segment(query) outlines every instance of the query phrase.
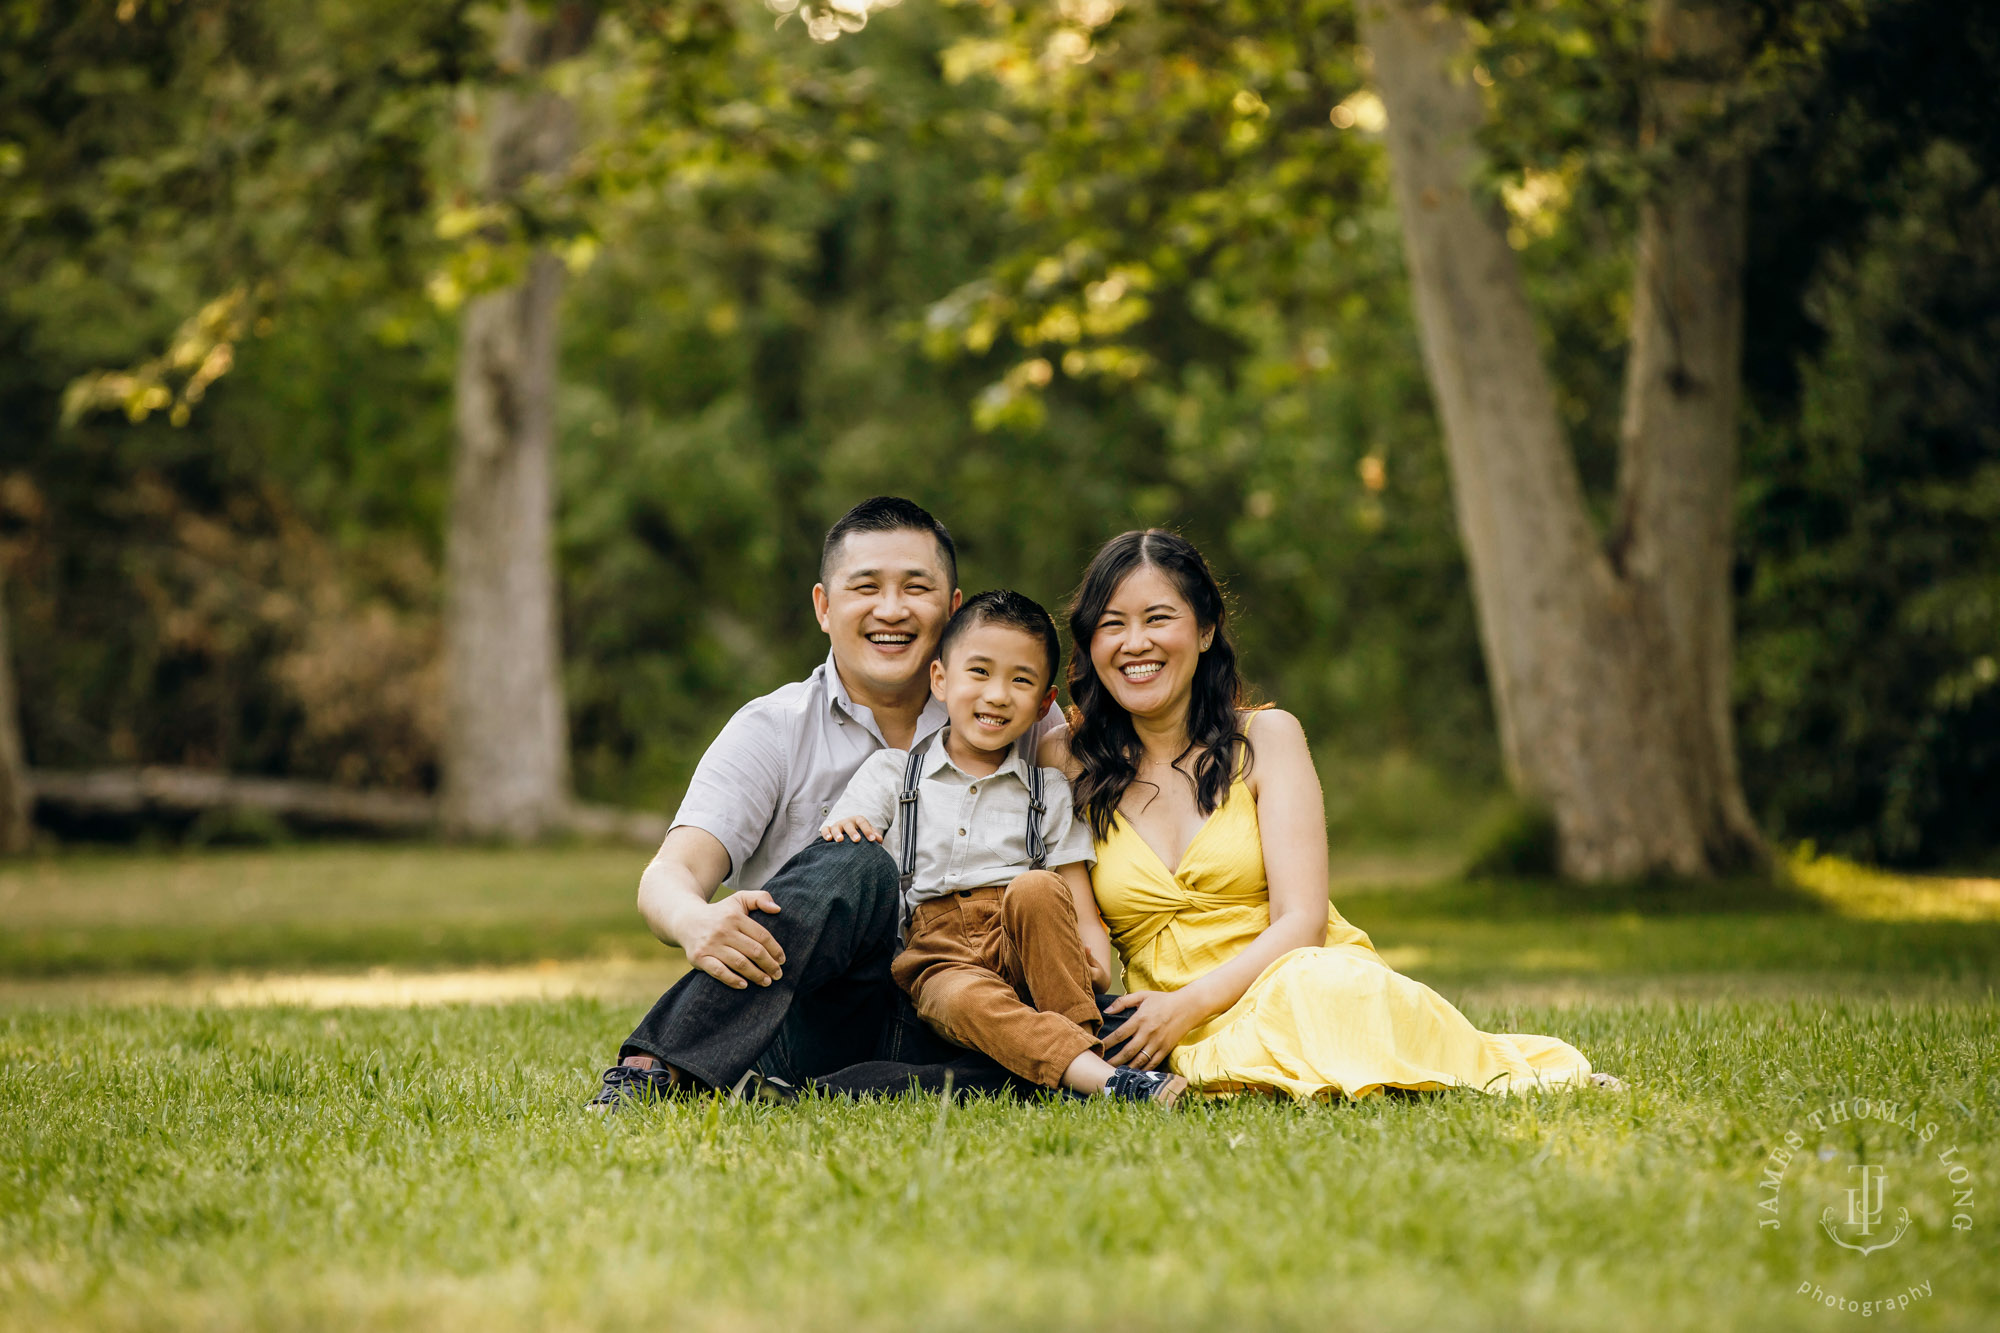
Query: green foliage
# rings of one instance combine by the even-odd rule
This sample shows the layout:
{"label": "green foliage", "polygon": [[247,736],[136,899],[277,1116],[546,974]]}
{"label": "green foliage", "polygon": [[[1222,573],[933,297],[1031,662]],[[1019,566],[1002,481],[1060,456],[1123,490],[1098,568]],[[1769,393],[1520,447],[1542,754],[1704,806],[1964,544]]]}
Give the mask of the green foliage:
{"label": "green foliage", "polygon": [[[721,167],[683,141],[672,154],[694,164],[657,176],[604,217],[602,258],[579,280],[568,329],[563,531],[578,773],[588,790],[631,800],[671,792],[733,701],[796,676],[825,651],[808,613],[805,578],[824,527],[858,496],[893,489],[934,507],[960,537],[967,588],[1011,584],[1058,608],[1094,546],[1125,526],[1169,522],[1203,542],[1245,612],[1238,626],[1257,685],[1303,716],[1333,758],[1393,751],[1460,770],[1448,788],[1478,788],[1493,774],[1479,670],[1437,454],[1425,447],[1422,388],[1402,311],[1390,213],[1379,199],[1347,238],[1372,257],[1365,273],[1345,278],[1320,204],[1295,226],[1281,216],[1346,170],[1339,162],[1266,201],[1267,228],[1312,245],[1311,285],[1274,306],[1252,286],[1273,272],[1272,243],[1229,243],[1224,157],[1202,161],[1221,261],[1177,262],[1163,291],[1178,313],[1125,326],[1181,385],[1061,376],[1032,416],[980,431],[992,378],[1017,354],[1001,344],[944,358],[971,294],[996,292],[992,266],[1012,266],[1022,237],[1075,227],[1111,241],[1117,230],[1096,217],[1029,226],[1011,201],[1072,170],[1060,155],[1086,149],[1092,129],[1047,121],[966,72],[958,53],[987,40],[983,14],[904,7],[822,53],[788,52],[826,73],[792,75],[800,86],[867,91],[818,98],[854,126],[840,159],[822,150],[781,101],[711,117],[792,144],[805,170],[766,167],[770,152],[731,149]],[[1227,71],[1191,78],[1189,145],[1236,122],[1193,107],[1235,77]],[[1125,200],[1174,199],[1182,184],[1165,180],[1121,186]],[[1139,136],[1127,126],[1098,169],[1108,183]],[[1441,811],[1405,821],[1435,833]],[[1109,130],[1118,118],[1096,107],[1092,124]]]}
{"label": "green foliage", "polygon": [[1753,409],[1746,445],[1739,693],[1747,784],[1774,834],[1865,859],[1895,863],[1993,864],[2000,783],[2000,421],[2000,381],[1989,353],[2000,331],[2000,134],[1972,104],[2000,68],[2000,18],[1950,5],[1915,3],[1886,7],[1866,42],[1853,42],[1829,56],[1825,80],[1764,168],[1753,243],[1748,380]]}
{"label": "green foliage", "polygon": [[[137,4],[15,5],[0,60],[0,158],[11,164],[0,233],[10,279],[0,297],[0,430],[7,472],[0,515],[31,758],[52,765],[161,760],[389,782],[420,780],[430,769],[422,679],[436,637],[425,630],[444,446],[434,325],[403,291],[421,279],[428,181],[451,87],[475,49],[463,4],[243,4],[214,0]],[[67,389],[72,423],[57,421]]]}
{"label": "green foliage", "polygon": [[[177,762],[407,786],[435,781],[441,553],[456,301],[503,278],[529,244],[555,245],[572,265],[559,410],[564,634],[577,783],[592,798],[666,805],[731,707],[806,670],[824,651],[805,596],[820,533],[855,498],[892,489],[926,502],[960,535],[968,588],[1008,584],[1059,606],[1094,546],[1125,526],[1166,523],[1198,540],[1229,584],[1251,680],[1309,726],[1343,846],[1462,839],[1499,773],[1443,457],[1412,329],[1368,63],[1346,2],[904,4],[824,47],[754,4],[688,0],[602,5],[592,48],[548,75],[584,112],[584,146],[571,176],[474,206],[467,157],[497,9],[468,0],[92,3],[8,7],[0,94],[0,547],[33,763]],[[1906,863],[1991,860],[1995,773],[1994,388],[1985,366],[1997,277],[1989,97],[2000,53],[1984,10],[1923,0],[1760,6],[1758,58],[1716,128],[1755,153],[1738,690],[1749,795],[1776,835]],[[1664,145],[1638,145],[1642,7],[1608,0],[1478,6],[1476,79],[1496,108],[1488,146],[1588,492],[1602,510],[1613,493],[1635,201]]]}
{"label": "green foliage", "polygon": [[[50,369],[72,375],[141,360],[189,321],[190,346],[76,404],[120,406],[136,420],[169,407],[180,422],[227,367],[235,343],[279,288],[310,293],[337,283],[344,269],[329,258],[385,265],[407,280],[413,241],[422,235],[427,166],[442,125],[440,91],[460,78],[477,36],[466,25],[467,0],[413,6],[382,0],[266,4],[227,0],[166,0],[149,4],[90,0],[73,6],[16,5],[10,15],[15,32],[0,54],[8,95],[0,105],[0,141],[13,178],[0,219],[0,244],[13,274],[7,312],[33,329]],[[189,318],[217,299],[223,302],[207,322]]]}

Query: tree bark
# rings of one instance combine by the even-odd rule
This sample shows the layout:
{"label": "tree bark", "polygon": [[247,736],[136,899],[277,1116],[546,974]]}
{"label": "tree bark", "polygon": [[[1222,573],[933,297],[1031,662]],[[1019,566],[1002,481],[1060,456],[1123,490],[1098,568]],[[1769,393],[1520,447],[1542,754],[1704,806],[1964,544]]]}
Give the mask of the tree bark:
{"label": "tree bark", "polygon": [[[1675,698],[1687,711],[1675,724],[1687,747],[1681,763],[1710,806],[1702,814],[1714,861],[1723,867],[1760,861],[1763,845],[1742,793],[1733,731],[1731,686],[1734,646],[1731,581],[1741,379],[1743,287],[1747,216],[1747,165],[1737,154],[1680,155],[1642,207],[1621,438],[1618,519],[1610,550],[1629,578],[1655,598],[1673,674],[1687,685]],[[1745,18],[1738,7],[1687,0],[1654,0],[1648,61],[1658,73],[1646,90],[1645,147],[1671,147],[1709,112],[1719,84],[1736,71],[1742,56]]]}
{"label": "tree bark", "polygon": [[[1517,789],[1547,807],[1556,823],[1562,872],[1589,879],[1718,874],[1762,856],[1737,780],[1728,692],[1730,663],[1729,524],[1734,484],[1743,216],[1742,169],[1684,157],[1667,173],[1643,223],[1621,471],[1621,523],[1608,544],[1593,527],[1538,344],[1524,285],[1498,200],[1479,188],[1482,94],[1462,73],[1470,50],[1462,19],[1422,0],[1366,0],[1361,25],[1388,114],[1387,141],[1427,372],[1439,407],[1507,771]],[[1661,58],[1692,42],[1709,63],[1729,55],[1732,37],[1706,7],[1658,0],[1653,53]],[[1671,135],[1696,113],[1707,90],[1697,78],[1662,83],[1649,112],[1657,134]]]}
{"label": "tree bark", "polygon": [[[519,285],[478,295],[465,308],[455,390],[456,452],[447,548],[447,707],[443,754],[442,804],[447,831],[464,836],[533,837],[560,826],[570,798],[552,533],[555,499],[552,467],[558,307],[564,284],[564,265],[549,252],[536,250]],[[575,147],[575,117],[567,100],[531,81],[547,66],[580,50],[590,34],[592,10],[567,4],[543,20],[515,0],[501,29],[499,64],[525,85],[491,92],[484,107],[484,195],[507,202],[535,179],[557,175],[567,167]]]}
{"label": "tree bark", "polygon": [[31,796],[19,723],[19,709],[12,663],[9,627],[4,594],[4,581],[0,581],[0,854],[14,854],[26,850],[32,839]]}

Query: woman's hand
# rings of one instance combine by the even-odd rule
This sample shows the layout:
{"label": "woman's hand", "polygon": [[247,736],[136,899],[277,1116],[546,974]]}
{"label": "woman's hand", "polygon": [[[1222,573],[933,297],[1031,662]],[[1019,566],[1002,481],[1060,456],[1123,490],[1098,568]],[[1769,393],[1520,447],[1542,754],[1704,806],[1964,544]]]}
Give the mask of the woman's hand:
{"label": "woman's hand", "polygon": [[1131,1010],[1131,1016],[1110,1035],[1119,1044],[1105,1056],[1111,1064],[1149,1070],[1160,1067],[1185,1035],[1213,1015],[1202,1012],[1199,1001],[1184,991],[1166,992],[1141,990],[1122,995],[1105,1009],[1109,1015]]}
{"label": "woman's hand", "polygon": [[853,816],[822,826],[821,834],[824,840],[860,842],[864,841],[881,842],[882,836],[865,817]]}

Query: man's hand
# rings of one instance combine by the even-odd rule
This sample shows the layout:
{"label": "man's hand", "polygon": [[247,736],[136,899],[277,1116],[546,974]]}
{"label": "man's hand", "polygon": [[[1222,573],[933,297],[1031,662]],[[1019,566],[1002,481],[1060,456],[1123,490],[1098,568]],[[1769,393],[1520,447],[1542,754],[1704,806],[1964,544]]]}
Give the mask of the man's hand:
{"label": "man's hand", "polygon": [[734,893],[720,901],[685,910],[677,921],[680,945],[694,966],[731,988],[744,989],[753,984],[766,987],[781,977],[786,954],[766,928],[754,919],[753,912],[776,914],[782,910],[772,896],[761,890]]}
{"label": "man's hand", "polygon": [[779,913],[780,907],[771,895],[761,890],[735,894],[716,903],[708,900],[731,870],[730,854],[717,838],[701,828],[686,825],[674,827],[640,879],[638,908],[657,939],[683,949],[694,967],[735,989],[766,985],[780,978],[785,958],[783,949],[752,913]]}
{"label": "man's hand", "polygon": [[851,816],[822,826],[821,833],[823,839],[830,841],[851,841],[857,843],[865,841],[880,843],[883,837],[865,817]]}

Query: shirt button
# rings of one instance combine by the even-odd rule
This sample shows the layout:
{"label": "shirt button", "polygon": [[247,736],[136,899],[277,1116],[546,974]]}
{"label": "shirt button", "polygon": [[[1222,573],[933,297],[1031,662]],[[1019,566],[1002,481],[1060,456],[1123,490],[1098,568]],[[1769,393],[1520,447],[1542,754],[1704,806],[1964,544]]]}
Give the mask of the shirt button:
{"label": "shirt button", "polygon": [[976,794],[979,789],[975,784],[968,789],[971,794]]}
{"label": "shirt button", "polygon": [[957,830],[958,836],[965,836],[967,831],[965,828],[962,827]]}

